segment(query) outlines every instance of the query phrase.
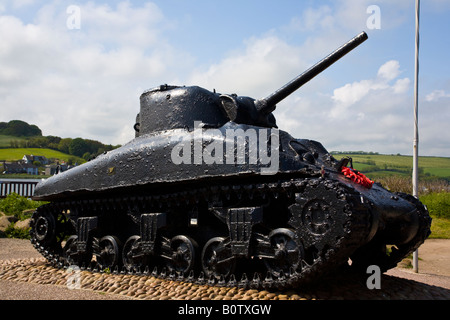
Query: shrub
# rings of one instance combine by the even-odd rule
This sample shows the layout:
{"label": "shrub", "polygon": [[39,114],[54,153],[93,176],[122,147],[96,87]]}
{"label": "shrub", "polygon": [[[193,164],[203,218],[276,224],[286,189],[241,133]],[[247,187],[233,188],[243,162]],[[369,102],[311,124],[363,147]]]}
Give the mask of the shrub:
{"label": "shrub", "polygon": [[0,201],[0,211],[4,212],[7,215],[12,215],[16,216],[19,220],[23,220],[30,217],[30,214],[25,215],[22,211],[30,209],[35,209],[44,203],[40,202],[33,201],[21,196],[16,193],[11,193],[4,199]]}
{"label": "shrub", "polygon": [[450,193],[446,192],[439,193],[431,193],[420,197],[421,202],[426,205],[430,214],[431,215],[439,218],[443,218],[450,219]]}
{"label": "shrub", "polygon": [[30,239],[31,237],[29,232],[30,228],[15,228],[14,223],[12,223],[6,228],[5,232],[4,232],[7,238],[26,239]]}

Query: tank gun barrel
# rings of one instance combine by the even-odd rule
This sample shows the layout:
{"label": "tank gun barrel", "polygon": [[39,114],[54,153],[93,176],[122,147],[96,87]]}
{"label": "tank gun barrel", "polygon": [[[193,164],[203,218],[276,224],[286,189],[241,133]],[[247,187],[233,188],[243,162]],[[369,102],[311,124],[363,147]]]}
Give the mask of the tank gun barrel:
{"label": "tank gun barrel", "polygon": [[310,68],[298,76],[282,87],[265,98],[255,101],[256,107],[261,114],[268,114],[275,110],[277,104],[316,76],[358,46],[368,39],[366,32],[362,32],[356,36]]}

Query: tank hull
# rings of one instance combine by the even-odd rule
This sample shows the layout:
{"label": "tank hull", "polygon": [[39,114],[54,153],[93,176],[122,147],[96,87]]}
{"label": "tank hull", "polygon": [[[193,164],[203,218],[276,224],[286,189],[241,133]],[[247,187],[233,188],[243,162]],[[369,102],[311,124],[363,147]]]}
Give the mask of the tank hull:
{"label": "tank hull", "polygon": [[[317,163],[309,165],[298,161],[299,157],[290,144],[293,140],[298,144],[303,142],[291,137],[288,133],[279,130],[239,124],[229,122],[221,127],[214,129],[195,128],[191,130],[177,129],[163,131],[138,137],[120,148],[99,156],[94,160],[52,177],[38,184],[33,195],[36,200],[46,200],[63,199],[74,194],[88,194],[94,192],[114,192],[124,188],[147,189],[156,186],[188,183],[194,181],[210,180],[243,177],[256,177],[262,175],[274,175],[280,173],[318,172]],[[324,148],[315,142],[310,142],[317,145],[319,150]],[[309,140],[302,143],[310,144]]]}

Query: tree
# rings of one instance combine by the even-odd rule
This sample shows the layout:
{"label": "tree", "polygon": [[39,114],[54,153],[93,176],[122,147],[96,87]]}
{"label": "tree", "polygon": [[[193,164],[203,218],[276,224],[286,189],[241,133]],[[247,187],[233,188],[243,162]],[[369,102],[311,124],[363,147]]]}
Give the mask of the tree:
{"label": "tree", "polygon": [[54,150],[58,150],[58,146],[60,142],[62,139],[60,137],[54,136],[46,136],[47,143],[47,147]]}
{"label": "tree", "polygon": [[20,141],[13,139],[15,140],[10,140],[10,144],[11,148],[19,148],[20,143],[18,142]]}
{"label": "tree", "polygon": [[82,158],[86,160],[87,161],[89,161],[91,158],[91,154],[88,152],[87,152],[83,154]]}
{"label": "tree", "polygon": [[28,147],[33,148],[45,148],[48,146],[48,142],[46,138],[41,136],[39,137],[32,138],[28,140]]}
{"label": "tree", "polygon": [[37,167],[42,167],[42,163],[40,161],[36,160],[37,161],[33,161],[33,165]]}
{"label": "tree", "polygon": [[0,134],[14,136],[23,136],[27,137],[36,136],[42,136],[42,131],[35,125],[30,125],[27,123],[23,121],[19,120],[12,120],[7,123],[2,122],[0,125]]}
{"label": "tree", "polygon": [[84,139],[80,138],[74,138],[70,144],[69,149],[69,154],[81,157],[87,152],[89,152],[89,146]]}
{"label": "tree", "polygon": [[58,150],[64,153],[69,154],[69,149],[73,139],[71,138],[64,138],[66,139],[61,139],[58,144]]}

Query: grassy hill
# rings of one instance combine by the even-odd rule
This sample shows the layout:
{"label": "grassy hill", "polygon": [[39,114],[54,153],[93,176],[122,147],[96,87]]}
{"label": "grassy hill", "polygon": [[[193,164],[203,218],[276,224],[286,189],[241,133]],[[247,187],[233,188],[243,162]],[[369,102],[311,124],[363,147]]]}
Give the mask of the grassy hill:
{"label": "grassy hill", "polygon": [[[412,173],[413,160],[413,156],[393,155],[367,154],[354,154],[334,153],[334,157],[337,159],[347,156],[353,158],[353,165],[355,169],[360,171],[372,178],[378,178],[390,176],[394,176],[411,177]],[[435,178],[444,179],[450,182],[450,158],[444,157],[431,157],[421,156],[419,159],[419,172],[421,179],[430,179]]]}
{"label": "grassy hill", "polygon": [[74,162],[80,163],[84,163],[85,161],[84,159],[57,151],[51,149],[39,148],[8,148],[6,149],[0,149],[0,160],[11,161],[17,161],[22,159],[24,155],[44,156],[49,159],[58,159],[62,161],[67,161],[72,158]]}

